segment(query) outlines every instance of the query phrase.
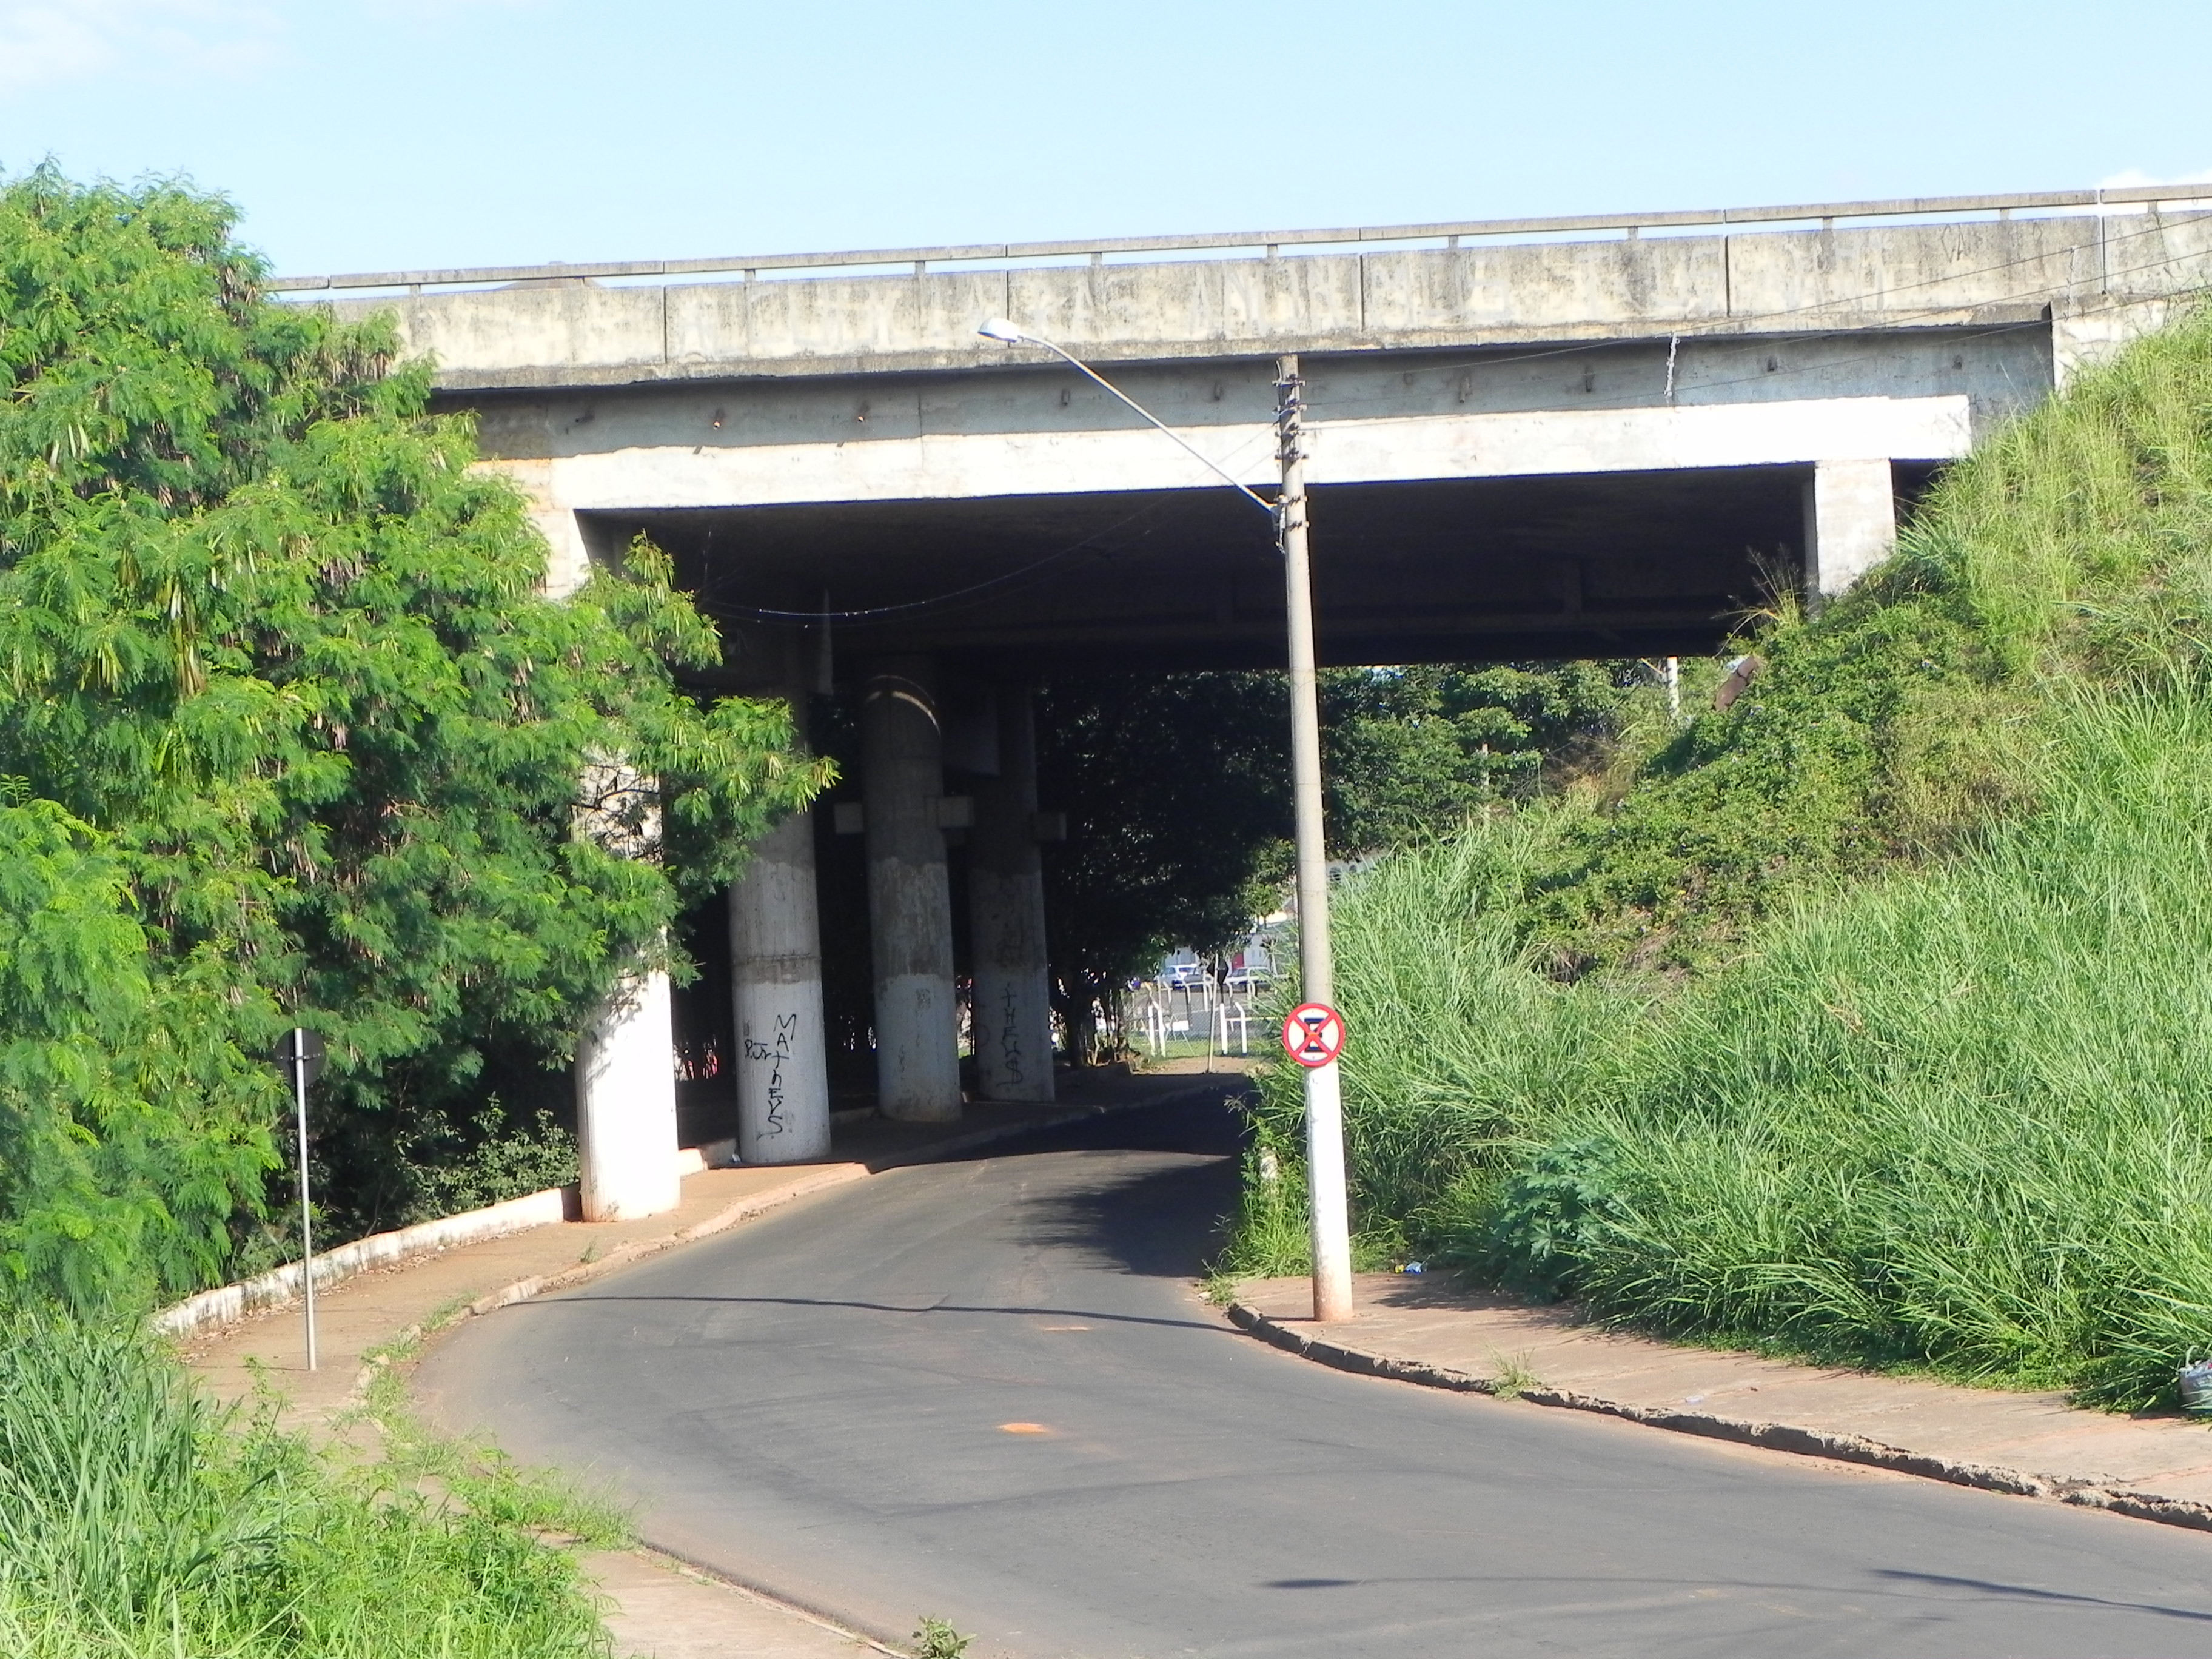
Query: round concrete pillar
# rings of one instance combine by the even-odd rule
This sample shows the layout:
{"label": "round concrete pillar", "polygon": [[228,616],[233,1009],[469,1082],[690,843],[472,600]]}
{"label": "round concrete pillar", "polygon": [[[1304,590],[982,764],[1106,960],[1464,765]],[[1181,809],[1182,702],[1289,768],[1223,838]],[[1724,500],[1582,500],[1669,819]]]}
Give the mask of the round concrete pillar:
{"label": "round concrete pillar", "polygon": [[745,1164],[775,1164],[821,1158],[830,1151],[830,1130],[812,820],[803,810],[787,817],[753,846],[750,862],[729,892],[729,926],[733,984],[739,1156]]}
{"label": "round concrete pillar", "polygon": [[574,1073],[577,1107],[582,1218],[587,1221],[627,1220],[673,1210],[680,1200],[673,1037],[669,984],[665,974],[656,971],[625,976],[580,1038]]}
{"label": "round concrete pillar", "polygon": [[866,683],[860,715],[862,789],[868,862],[878,1108],[886,1117],[918,1122],[957,1121],[961,1110],[951,909],[945,838],[938,819],[943,792],[942,740],[929,659],[909,658],[878,661]]}
{"label": "round concrete pillar", "polygon": [[1036,744],[1030,691],[1027,686],[1005,686],[997,692],[999,776],[978,781],[975,789],[975,819],[968,843],[974,987],[971,1023],[981,1097],[991,1101],[1038,1102],[1054,1099],[1053,1054],[1043,889],[1036,825],[1037,802]]}

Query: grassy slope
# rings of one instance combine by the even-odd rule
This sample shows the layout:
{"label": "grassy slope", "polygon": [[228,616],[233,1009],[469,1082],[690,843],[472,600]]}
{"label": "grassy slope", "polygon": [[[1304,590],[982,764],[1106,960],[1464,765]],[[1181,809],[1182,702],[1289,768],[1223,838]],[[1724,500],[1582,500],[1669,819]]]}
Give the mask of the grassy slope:
{"label": "grassy slope", "polygon": [[[1992,1381],[2069,1384],[2116,1402],[2159,1398],[2178,1360],[2212,1341],[2212,1119],[2193,1069],[2212,1001],[2212,927],[2204,902],[2212,722],[2205,707],[2206,618],[2212,617],[2212,322],[2200,314],[2154,337],[1997,437],[1944,478],[1888,568],[1816,620],[1776,617],[1759,645],[1770,665],[1747,697],[1648,757],[1618,799],[1565,800],[1387,863],[1344,895],[1338,978],[1356,1037],[1346,1073],[1363,1230],[1383,1246],[1444,1251],[1511,1282],[1576,1291],[1612,1313],[1686,1333],[1767,1336],[1840,1357],[1918,1361]],[[1284,1266],[1296,1231],[1257,1188],[1233,1263]],[[1296,1097],[1283,1078],[1271,1085],[1263,1129],[1289,1151]]]}

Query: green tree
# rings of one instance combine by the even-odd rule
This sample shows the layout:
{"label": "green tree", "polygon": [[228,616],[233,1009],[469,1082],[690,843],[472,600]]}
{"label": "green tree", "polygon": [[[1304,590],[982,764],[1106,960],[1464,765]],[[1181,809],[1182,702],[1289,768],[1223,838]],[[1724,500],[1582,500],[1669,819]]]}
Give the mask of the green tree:
{"label": "green tree", "polygon": [[[172,1288],[215,1271],[233,1213],[254,1205],[277,1091],[260,1054],[289,1020],[320,1028],[332,1051],[326,1115],[337,1141],[386,1144],[471,1103],[486,1050],[500,1044],[555,1061],[625,961],[655,949],[685,890],[726,878],[760,828],[819,787],[821,769],[794,753],[781,705],[696,702],[678,690],[671,668],[714,660],[714,631],[670,586],[666,562],[643,544],[565,604],[541,598],[545,550],[512,485],[477,468],[470,422],[427,414],[428,369],[393,367],[390,330],[264,298],[260,263],[234,243],[229,204],[173,185],[76,186],[44,168],[0,190],[0,766],[88,863],[64,883],[118,883],[148,985],[143,1031],[88,995],[74,1041],[125,1066],[139,1129],[79,1095],[64,1136],[103,1148],[82,1179],[115,1198],[176,1145],[228,1148],[144,1218],[143,1260]],[[124,1280],[82,1253],[72,1266],[18,1249],[9,1267],[82,1300]],[[52,1239],[58,1187],[12,1163],[4,1225]],[[580,780],[617,784],[599,812],[580,811]]]}
{"label": "green tree", "polygon": [[[1057,1006],[1085,1054],[1087,1011],[1177,945],[1214,951],[1284,902],[1291,867],[1288,698],[1282,674],[1248,671],[1052,682],[1039,699],[1040,779],[1044,799],[1070,811],[1070,842],[1048,859],[1046,884]],[[1321,690],[1330,855],[1345,860],[1449,832],[1488,803],[1531,795],[1552,771],[1603,750],[1644,672],[1633,662],[1447,665],[1327,670]]]}
{"label": "green tree", "polygon": [[1451,831],[1492,802],[1527,799],[1558,772],[1599,755],[1627,711],[1633,688],[1648,675],[1633,661],[1572,661],[1489,665],[1441,665],[1327,671],[1322,684],[1328,842],[1333,857],[1351,859]]}
{"label": "green tree", "polygon": [[1089,1010],[1179,943],[1209,950],[1239,933],[1252,916],[1273,908],[1288,866],[1287,697],[1279,673],[1221,672],[1057,681],[1038,696],[1040,798],[1069,812],[1069,839],[1046,859],[1047,910],[1055,1003],[1080,1058],[1091,1052]]}

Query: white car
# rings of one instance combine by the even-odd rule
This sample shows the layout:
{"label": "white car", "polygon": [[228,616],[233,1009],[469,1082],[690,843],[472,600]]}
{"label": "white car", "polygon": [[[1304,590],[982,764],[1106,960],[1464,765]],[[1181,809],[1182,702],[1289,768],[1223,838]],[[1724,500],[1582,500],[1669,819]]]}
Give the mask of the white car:
{"label": "white car", "polygon": [[1202,987],[1208,981],[1208,968],[1206,963],[1187,953],[1180,953],[1163,964],[1158,982],[1170,989],[1190,990]]}

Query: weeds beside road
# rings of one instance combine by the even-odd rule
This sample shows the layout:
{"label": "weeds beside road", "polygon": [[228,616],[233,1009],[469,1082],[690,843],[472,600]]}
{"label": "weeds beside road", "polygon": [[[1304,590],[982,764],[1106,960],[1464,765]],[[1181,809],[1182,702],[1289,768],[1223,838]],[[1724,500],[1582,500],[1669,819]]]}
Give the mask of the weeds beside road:
{"label": "weeds beside road", "polygon": [[384,1455],[353,1458],[275,1427],[270,1409],[242,1413],[210,1402],[166,1355],[137,1333],[27,1316],[0,1332],[0,1650],[23,1659],[591,1659],[612,1652],[595,1601],[568,1548],[548,1547],[547,1536],[611,1542],[618,1524],[599,1507],[435,1439],[402,1432],[386,1439]]}

